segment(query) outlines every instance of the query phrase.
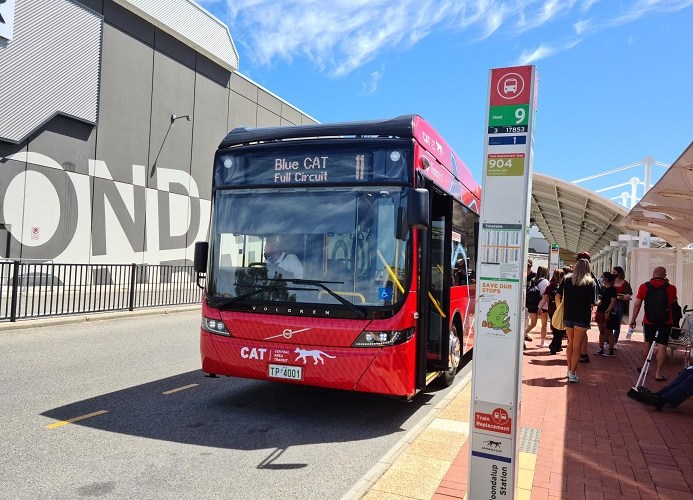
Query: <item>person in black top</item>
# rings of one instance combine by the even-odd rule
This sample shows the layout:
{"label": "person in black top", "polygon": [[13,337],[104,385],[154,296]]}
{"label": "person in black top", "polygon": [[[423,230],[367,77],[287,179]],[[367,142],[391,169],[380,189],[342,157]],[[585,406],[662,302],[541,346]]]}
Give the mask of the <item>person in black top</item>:
{"label": "person in black top", "polygon": [[[614,329],[609,327],[606,322],[613,310],[614,316],[614,321],[618,320],[615,309],[617,302],[617,292],[614,283],[616,276],[608,272],[602,273],[602,286],[600,300],[596,308],[595,320],[599,329],[599,348],[595,355],[614,356],[614,350],[615,340]],[[605,351],[603,347],[607,340],[609,344],[609,350]]]}
{"label": "person in black top", "polygon": [[589,259],[581,258],[576,262],[573,273],[567,275],[557,290],[556,299],[557,305],[564,301],[564,323],[568,339],[568,345],[566,349],[569,382],[577,383],[579,380],[576,372],[580,361],[581,348],[587,332],[591,325],[592,306],[597,303],[597,284],[592,275]]}
{"label": "person in black top", "polygon": [[[534,280],[537,274],[532,271],[533,263],[532,259],[528,259],[526,269],[526,284],[528,284]],[[526,306],[524,310],[525,314],[525,330],[530,322],[530,316]],[[524,339],[526,341],[531,341],[532,339],[526,332]],[[526,349],[526,345],[524,345],[524,349]]]}
{"label": "person in black top", "polygon": [[[544,293],[547,298],[548,307],[549,323],[551,323],[551,320],[556,309],[555,295],[557,290],[564,278],[564,271],[560,269],[556,269],[551,280]],[[562,345],[562,340],[566,330],[558,330],[551,324],[553,339],[549,346],[550,353],[554,355],[563,350]]]}

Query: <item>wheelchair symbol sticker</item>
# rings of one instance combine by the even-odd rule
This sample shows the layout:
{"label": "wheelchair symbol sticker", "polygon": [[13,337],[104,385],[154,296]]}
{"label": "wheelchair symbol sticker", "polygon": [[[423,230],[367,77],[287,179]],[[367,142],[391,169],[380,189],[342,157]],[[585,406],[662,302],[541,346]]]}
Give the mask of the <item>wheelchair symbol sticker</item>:
{"label": "wheelchair symbol sticker", "polygon": [[392,298],[392,288],[388,287],[379,287],[378,290],[378,295],[381,300],[386,301],[390,301]]}

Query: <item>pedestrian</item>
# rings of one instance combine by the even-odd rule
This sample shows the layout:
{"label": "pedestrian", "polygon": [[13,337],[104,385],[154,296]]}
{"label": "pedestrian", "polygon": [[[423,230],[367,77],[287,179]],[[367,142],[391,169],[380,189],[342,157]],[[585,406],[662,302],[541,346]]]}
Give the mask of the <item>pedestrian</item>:
{"label": "pedestrian", "polygon": [[659,266],[653,270],[652,278],[639,286],[634,304],[630,327],[635,329],[637,317],[644,301],[643,329],[645,340],[642,347],[643,360],[646,359],[653,342],[657,343],[655,380],[660,381],[668,380],[661,372],[666,356],[666,348],[674,321],[672,313],[674,306],[678,306],[677,299],[677,291],[675,286],[669,283],[666,277],[666,268]]}
{"label": "pedestrian", "polygon": [[[611,273],[616,275],[616,278],[614,282],[614,288],[616,289],[617,295],[616,311],[618,322],[618,326],[614,331],[615,343],[614,348],[617,348],[620,332],[620,328],[624,317],[628,315],[630,302],[633,294],[632,288],[628,281],[625,278],[625,272],[623,268],[619,266],[614,266]],[[629,341],[632,334],[630,331],[625,338]]]}
{"label": "pedestrian", "polygon": [[558,288],[556,297],[557,305],[564,301],[564,322],[568,340],[566,351],[568,374],[568,381],[576,384],[579,380],[577,373],[577,369],[580,362],[581,347],[591,324],[592,307],[597,303],[597,284],[591,273],[590,261],[585,258],[581,258],[575,264],[573,273],[567,275]]}
{"label": "pedestrian", "polygon": [[677,378],[660,390],[654,393],[642,388],[638,395],[637,399],[653,406],[661,411],[665,404],[672,407],[677,407],[693,395],[693,366],[689,366],[678,374]]}
{"label": "pedestrian", "polygon": [[[536,325],[539,314],[539,305],[542,299],[542,291],[540,287],[540,283],[546,283],[542,286],[548,285],[548,281],[546,278],[546,268],[539,266],[533,279],[528,283],[526,293],[526,306],[529,317],[529,322],[525,329],[525,340],[532,340],[529,334]],[[544,331],[544,337],[546,335]]]}
{"label": "pedestrian", "polygon": [[[549,320],[551,320],[556,309],[555,295],[557,290],[564,278],[564,271],[561,269],[556,269],[544,293],[547,298],[548,311]],[[560,330],[556,328],[551,324],[553,338],[549,346],[550,353],[554,355],[563,350],[562,345],[562,340],[566,330]]]}
{"label": "pedestrian", "polygon": [[[580,347],[580,356],[579,361],[582,363],[589,363],[590,361],[588,353],[588,338],[586,334],[583,339],[582,344]],[[591,263],[591,255],[587,252],[584,251],[577,254],[577,259],[585,259]],[[598,300],[600,285],[594,273],[590,271],[592,278],[597,284],[597,300]]]}
{"label": "pedestrian", "polygon": [[[607,356],[615,356],[614,350],[615,338],[613,327],[615,325],[607,319],[613,314],[613,322],[618,318],[615,311],[617,300],[617,293],[614,285],[615,275],[605,271],[602,275],[602,284],[599,302],[596,309],[595,318],[599,331],[599,348],[594,355]],[[608,342],[609,347],[608,351],[604,351],[604,342]]]}
{"label": "pedestrian", "polygon": [[540,342],[539,347],[543,348],[548,346],[548,342],[546,341],[547,333],[548,307],[548,297],[545,292],[550,283],[548,279],[548,269],[540,266],[537,271],[537,286],[541,295],[537,313],[541,324],[540,331]]}
{"label": "pedestrian", "polygon": [[[526,286],[528,286],[534,279],[536,275],[533,271],[533,263],[532,259],[528,258],[526,268]],[[525,314],[525,320],[524,325],[526,329],[529,324],[530,320],[529,312],[526,306],[524,310]],[[526,341],[531,341],[532,339],[526,332],[524,339]],[[526,345],[524,345],[524,349],[526,349]]]}

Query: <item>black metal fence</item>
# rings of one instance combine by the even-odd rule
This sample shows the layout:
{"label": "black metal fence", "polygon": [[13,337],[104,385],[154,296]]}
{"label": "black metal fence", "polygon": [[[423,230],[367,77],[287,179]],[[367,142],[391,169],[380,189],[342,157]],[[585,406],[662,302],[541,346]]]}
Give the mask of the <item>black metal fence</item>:
{"label": "black metal fence", "polygon": [[16,260],[0,261],[0,321],[83,313],[128,310],[132,311],[136,308],[199,303],[202,291],[196,286],[196,276],[192,266],[120,264],[72,264],[38,263]]}

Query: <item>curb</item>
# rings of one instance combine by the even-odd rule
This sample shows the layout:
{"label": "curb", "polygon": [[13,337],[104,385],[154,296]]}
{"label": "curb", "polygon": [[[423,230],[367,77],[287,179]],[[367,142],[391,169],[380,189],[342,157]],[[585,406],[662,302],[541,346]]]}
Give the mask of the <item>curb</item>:
{"label": "curb", "polygon": [[471,370],[466,376],[454,386],[452,390],[435,406],[411,429],[354,485],[340,500],[358,500],[364,497],[368,492],[393,464],[397,458],[401,455],[432,422],[443,409],[458,396],[461,391],[470,383],[472,376]]}
{"label": "curb", "polygon": [[193,304],[191,305],[145,308],[137,309],[133,311],[115,311],[99,313],[69,315],[56,317],[30,318],[25,319],[15,322],[8,321],[0,323],[0,332],[54,326],[75,323],[108,320],[123,318],[146,316],[161,314],[173,314],[182,312],[197,311],[201,310],[201,304]]}

